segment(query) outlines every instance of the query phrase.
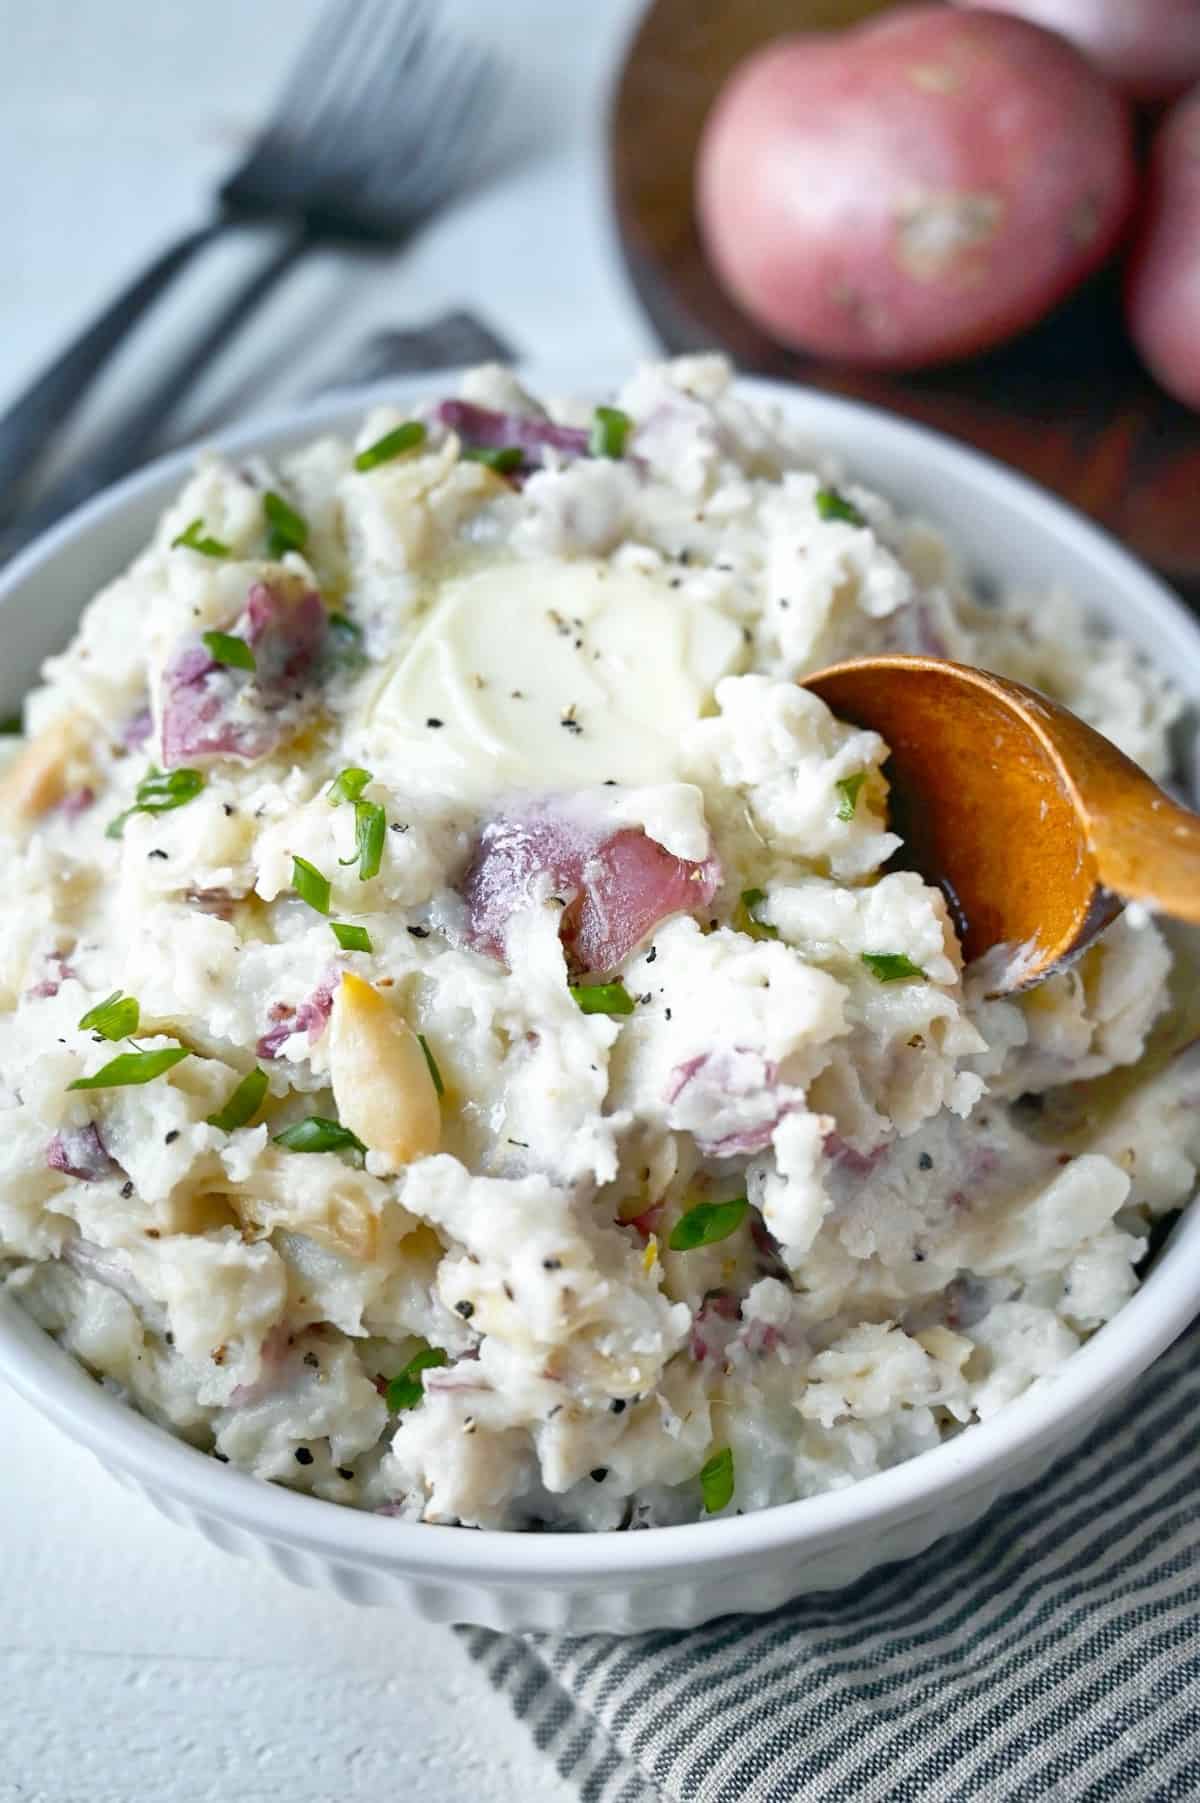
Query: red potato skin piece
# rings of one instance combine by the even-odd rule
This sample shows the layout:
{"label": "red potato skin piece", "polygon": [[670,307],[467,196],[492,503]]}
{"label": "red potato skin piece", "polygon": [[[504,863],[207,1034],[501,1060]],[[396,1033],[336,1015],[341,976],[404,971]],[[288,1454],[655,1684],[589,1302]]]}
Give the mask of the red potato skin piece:
{"label": "red potato skin piece", "polygon": [[720,278],[756,322],[788,345],[870,368],[921,367],[982,351],[1035,322],[1104,260],[1122,233],[1136,182],[1129,109],[1076,50],[1053,34],[1007,16],[920,6],[898,10],[843,34],[786,38],[754,56],[734,74],[705,126],[697,167],[697,206],[702,235]]}
{"label": "red potato skin piece", "polygon": [[1011,14],[1061,34],[1086,54],[1115,86],[1137,101],[1149,102],[1176,97],[1200,77],[1200,0],[954,0],[960,6]]}
{"label": "red potato skin piece", "polygon": [[1183,403],[1200,411],[1200,91],[1199,87],[1173,109],[1155,139],[1150,160],[1140,230],[1127,273],[1126,305],[1128,324],[1139,353],[1162,386]]}

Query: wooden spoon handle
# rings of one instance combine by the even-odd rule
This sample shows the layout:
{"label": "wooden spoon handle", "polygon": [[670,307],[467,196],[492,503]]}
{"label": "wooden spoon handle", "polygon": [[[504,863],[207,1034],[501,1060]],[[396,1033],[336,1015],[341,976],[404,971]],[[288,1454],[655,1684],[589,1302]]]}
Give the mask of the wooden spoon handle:
{"label": "wooden spoon handle", "polygon": [[1111,807],[1089,819],[1089,837],[1101,883],[1125,900],[1136,900],[1177,919],[1200,924],[1200,817],[1172,801],[1152,782],[1124,785]]}

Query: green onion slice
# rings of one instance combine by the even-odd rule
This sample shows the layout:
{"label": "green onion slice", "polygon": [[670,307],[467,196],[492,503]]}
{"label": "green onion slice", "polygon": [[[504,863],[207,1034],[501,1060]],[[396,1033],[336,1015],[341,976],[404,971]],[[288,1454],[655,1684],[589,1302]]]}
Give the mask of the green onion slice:
{"label": "green onion slice", "polygon": [[118,1041],[137,1032],[140,1016],[140,1008],[136,999],[117,991],[85,1013],[77,1023],[81,1030],[94,1030],[110,1041]]}
{"label": "green onion slice", "polygon": [[776,940],[779,935],[776,927],[758,919],[757,910],[767,899],[766,891],[756,887],[742,892],[732,920],[735,929],[756,940]]}
{"label": "green onion slice", "polygon": [[403,423],[385,434],[355,457],[354,464],[356,471],[365,472],[414,450],[424,444],[427,434],[426,426],[421,421],[411,420]]}
{"label": "green onion slice", "polygon": [[866,527],[867,521],[858,508],[835,488],[823,487],[817,490],[815,497],[815,505],[820,518],[825,521],[841,521],[859,527]]}
{"label": "green onion slice", "polygon": [[293,874],[292,885],[297,894],[314,910],[323,915],[328,915],[330,908],[330,882],[311,862],[297,855],[293,859]]}
{"label": "green onion slice", "polygon": [[341,771],[331,784],[327,792],[331,805],[336,806],[343,801],[357,801],[363,790],[373,779],[371,772],[359,767],[348,767]]}
{"label": "green onion slice", "polygon": [[840,797],[837,813],[837,818],[841,821],[848,822],[854,818],[859,794],[866,780],[866,772],[860,772],[835,782],[835,787]]}
{"label": "green onion slice", "polygon": [[177,1045],[153,1051],[122,1053],[106,1064],[91,1077],[79,1078],[68,1085],[68,1090],[88,1090],[140,1085],[151,1081],[191,1055],[188,1048]]}
{"label": "green onion slice", "polygon": [[633,423],[628,415],[616,408],[598,405],[593,415],[588,445],[590,456],[614,459],[620,459],[624,454],[627,439]]}
{"label": "green onion slice", "polygon": [[569,985],[570,993],[584,1014],[606,1014],[612,1016],[630,1015],[634,1010],[634,1000],[620,982],[591,985]]}
{"label": "green onion slice", "polygon": [[256,668],[256,660],[252,648],[242,637],[215,630],[202,633],[202,641],[214,661],[220,664],[254,672]]}
{"label": "green onion slice", "polygon": [[215,538],[204,534],[202,517],[197,515],[171,543],[171,548],[185,547],[211,558],[223,558],[231,555],[230,547]]}
{"label": "green onion slice", "polygon": [[339,946],[346,951],[358,951],[368,953],[373,952],[373,945],[367,928],[359,924],[333,921],[330,926]]}
{"label": "green onion slice", "polygon": [[221,1109],[207,1118],[207,1124],[229,1133],[249,1123],[260,1108],[268,1089],[268,1076],[260,1067],[256,1066],[238,1083]]}
{"label": "green onion slice", "polygon": [[427,1065],[437,1096],[441,1099],[445,1093],[445,1086],[437,1062],[425,1036],[418,1033],[417,1038],[425,1058]]}
{"label": "green onion slice", "polygon": [[275,1143],[297,1153],[316,1153],[349,1150],[360,1157],[365,1156],[366,1148],[359,1138],[340,1123],[316,1116],[310,1116],[292,1125],[273,1137]]}
{"label": "green onion slice", "polygon": [[0,737],[22,736],[24,728],[22,716],[18,714],[0,720]]}
{"label": "green onion slice", "polygon": [[705,1512],[711,1514],[719,1512],[726,1507],[733,1498],[735,1486],[734,1459],[732,1449],[725,1447],[716,1452],[706,1463],[701,1470],[699,1478]]}
{"label": "green onion slice", "polygon": [[910,978],[924,978],[924,971],[903,954],[863,952],[860,959],[880,982],[890,982]]}
{"label": "green onion slice", "polygon": [[448,1362],[448,1355],[442,1348],[426,1347],[415,1354],[400,1372],[387,1383],[386,1404],[390,1413],[399,1413],[418,1405],[422,1401],[424,1392],[420,1374],[426,1370],[445,1366]]}
{"label": "green onion slice", "polygon": [[524,460],[524,451],[518,446],[506,446],[504,447],[465,447],[461,454],[463,459],[480,463],[500,474],[511,474],[520,468]]}
{"label": "green onion slice", "polygon": [[200,771],[186,767],[173,770],[165,774],[151,765],[146,776],[136,787],[134,804],[111,821],[106,829],[106,837],[121,838],[127,820],[135,813],[143,812],[155,815],[173,810],[189,802],[202,792],[205,786],[205,779]]}
{"label": "green onion slice", "polygon": [[364,882],[377,875],[380,869],[386,832],[386,818],[383,806],[358,799],[355,803],[356,848],[351,857],[338,860],[342,866],[359,864],[359,880]]}
{"label": "green onion slice", "polygon": [[675,1224],[668,1241],[669,1249],[673,1251],[688,1251],[719,1242],[730,1236],[742,1222],[750,1206],[747,1197],[739,1197],[723,1202],[697,1204],[682,1215]]}
{"label": "green onion slice", "polygon": [[307,543],[309,529],[307,521],[276,491],[267,491],[263,498],[263,506],[268,528],[267,552],[270,557],[279,558],[289,551],[303,552]]}

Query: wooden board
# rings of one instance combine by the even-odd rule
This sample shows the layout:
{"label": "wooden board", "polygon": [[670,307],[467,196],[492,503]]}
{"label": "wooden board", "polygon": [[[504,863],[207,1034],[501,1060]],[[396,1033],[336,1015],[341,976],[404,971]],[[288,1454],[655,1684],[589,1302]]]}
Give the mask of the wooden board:
{"label": "wooden board", "polygon": [[619,236],[631,279],[664,345],[673,352],[720,347],[745,369],[803,382],[889,408],[978,446],[1056,491],[1124,540],[1200,607],[1200,418],[1168,399],[1142,370],[1121,325],[1118,271],[1106,270],[1032,331],[997,351],[939,370],[903,375],[859,371],[788,351],[767,338],[723,293],[705,262],[692,211],[692,165],[702,123],[723,79],[748,51],[788,30],[830,28],[884,9],[885,0],[653,0],[631,45],[617,85],[611,119],[610,174]]}

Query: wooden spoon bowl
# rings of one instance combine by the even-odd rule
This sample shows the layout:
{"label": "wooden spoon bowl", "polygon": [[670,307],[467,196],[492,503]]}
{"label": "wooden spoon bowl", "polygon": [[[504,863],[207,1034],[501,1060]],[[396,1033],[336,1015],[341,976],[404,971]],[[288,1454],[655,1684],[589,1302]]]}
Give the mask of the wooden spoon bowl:
{"label": "wooden spoon bowl", "polygon": [[944,890],[969,962],[991,954],[990,989],[1001,994],[1036,983],[1085,949],[1130,899],[1184,920],[1200,923],[1200,817],[1175,803],[1113,744],[1064,708],[1019,683],[947,660],[895,654],[843,662],[804,680],[840,718],[876,731],[889,743],[892,825],[905,841],[902,859]]}

